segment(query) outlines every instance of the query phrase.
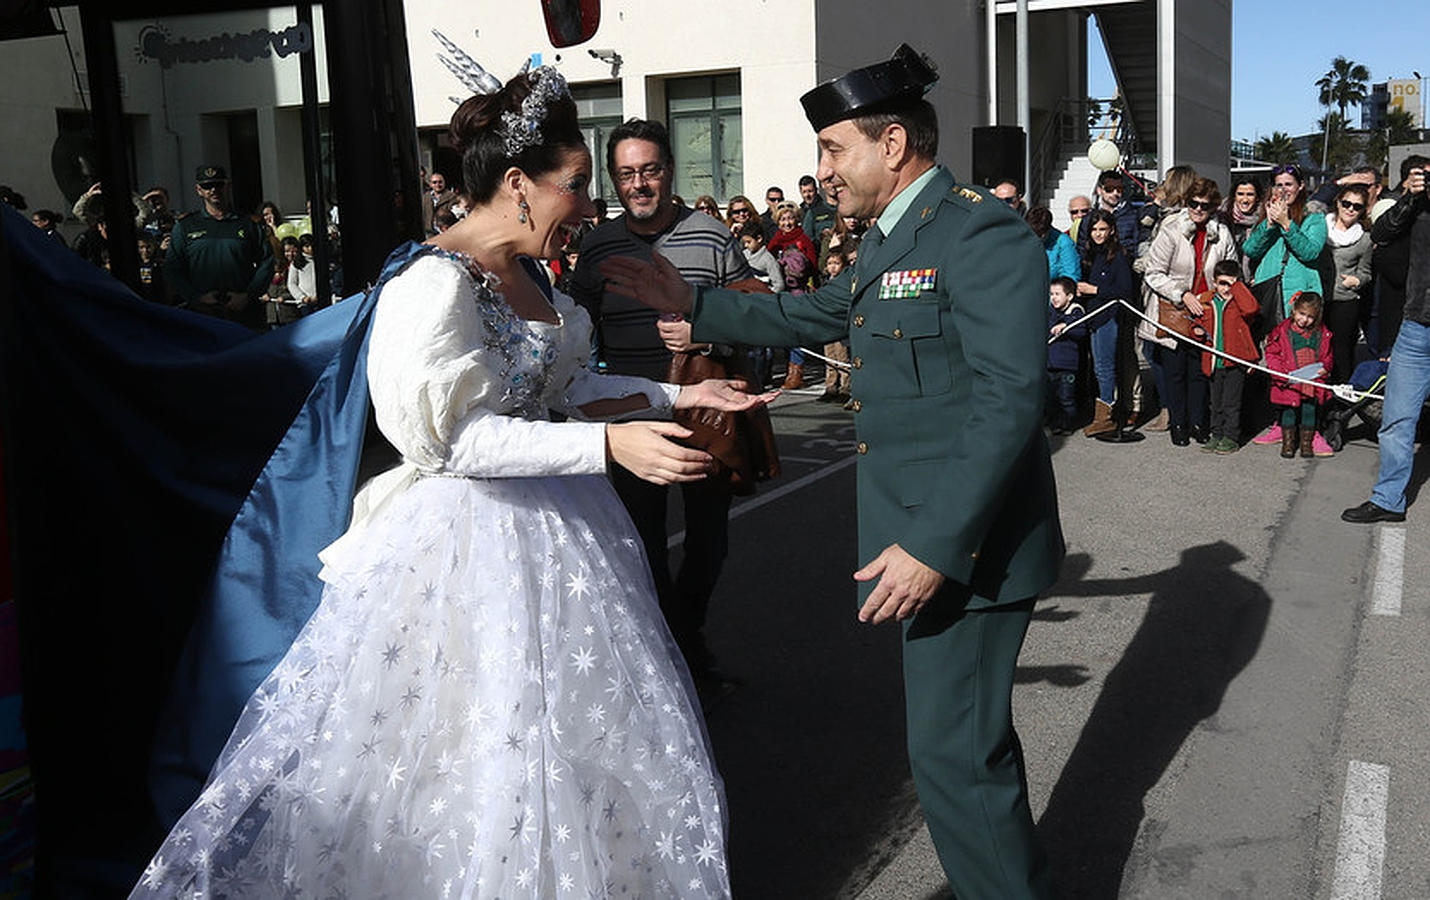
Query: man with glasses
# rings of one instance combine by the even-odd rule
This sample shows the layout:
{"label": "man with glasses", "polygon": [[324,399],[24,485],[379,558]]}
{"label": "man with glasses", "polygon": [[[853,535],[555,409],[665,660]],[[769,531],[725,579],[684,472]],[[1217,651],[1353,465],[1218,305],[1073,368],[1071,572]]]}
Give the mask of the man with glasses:
{"label": "man with glasses", "polygon": [[1005,179],[994,186],[993,191],[994,196],[1012,208],[1020,215],[1026,214],[1026,208],[1023,200],[1021,188],[1017,183],[1011,180]]}
{"label": "man with glasses", "polygon": [[[673,159],[667,131],[660,122],[632,119],[611,130],[606,163],[625,214],[601,224],[582,239],[581,254],[570,285],[573,298],[589,311],[596,331],[597,354],[609,372],[667,381],[674,353],[694,353],[732,362],[735,350],[729,346],[690,343],[688,324],[681,340],[664,341],[658,329],[659,314],[630,298],[608,292],[597,266],[615,254],[648,259],[657,251],[675,265],[689,282],[720,287],[753,276],[739,243],[720,220],[673,204]],[[668,488],[646,482],[615,466],[611,478],[642,539],[664,615],[703,695],[708,696],[722,684],[702,632],[710,599],[726,556],[730,489],[727,479],[715,478],[681,485],[685,534],[683,558],[677,573],[670,570],[666,529]]]}
{"label": "man with glasses", "polygon": [[1077,195],[1069,200],[1068,212],[1071,223],[1067,233],[1076,244],[1080,226],[1085,217],[1091,212],[1091,199],[1085,195]]}
{"label": "man with glasses", "polygon": [[761,225],[764,231],[767,243],[778,229],[775,211],[780,203],[784,202],[784,193],[781,187],[775,186],[767,188],[766,195],[767,209],[760,217]]}
{"label": "man with glasses", "polygon": [[[1139,228],[1136,209],[1126,198],[1126,184],[1124,176],[1120,172],[1109,170],[1100,173],[1096,183],[1097,208],[1111,213],[1116,223],[1117,238],[1127,256],[1129,263],[1136,259]],[[1080,257],[1085,253],[1088,236],[1079,230],[1076,239]]]}
{"label": "man with glasses", "polygon": [[437,233],[435,221],[438,214],[445,211],[450,212],[458,198],[456,192],[448,188],[445,176],[435,171],[428,180],[428,191],[423,193],[423,221],[424,233],[429,237]]}
{"label": "man with glasses", "polygon": [[256,329],[261,326],[261,305],[254,300],[265,292],[274,264],[271,249],[262,229],[247,217],[233,212],[228,197],[228,181],[225,169],[219,166],[199,166],[196,172],[195,193],[203,201],[203,209],[178,219],[173,226],[170,249],[164,259],[164,276],[177,300],[193,311],[242,323]]}

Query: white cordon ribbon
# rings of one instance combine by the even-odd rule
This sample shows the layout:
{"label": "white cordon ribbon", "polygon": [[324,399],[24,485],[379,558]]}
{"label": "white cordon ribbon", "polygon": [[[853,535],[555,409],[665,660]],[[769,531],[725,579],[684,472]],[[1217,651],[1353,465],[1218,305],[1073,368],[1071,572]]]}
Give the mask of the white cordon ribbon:
{"label": "white cordon ribbon", "polygon": [[1369,391],[1360,391],[1348,384],[1328,385],[1324,383],[1269,369],[1254,362],[1238,358],[1230,354],[1190,339],[1166,328],[1124,299],[1115,299],[1107,302],[1097,309],[1073,321],[1058,335],[1049,338],[1048,345],[1060,339],[1066,331],[1100,314],[1111,306],[1120,305],[1139,318],[1175,339],[1239,365],[1263,372],[1276,378],[1326,389],[1342,400],[1352,403],[1365,399],[1385,400],[1383,396]]}
{"label": "white cordon ribbon", "polygon": [[[1329,390],[1337,397],[1349,403],[1354,403],[1364,399],[1384,400],[1384,396],[1370,391],[1360,391],[1348,384],[1328,385],[1324,383],[1269,369],[1254,362],[1241,359],[1230,354],[1185,337],[1162,326],[1126,300],[1114,299],[1068,324],[1068,330],[1100,314],[1111,306],[1120,305],[1139,318],[1156,327],[1175,339],[1232,362],[1290,382],[1295,382]],[[848,362],[835,360],[805,347],[798,347],[801,352],[841,369],[848,370],[852,368]],[[1048,345],[1060,339],[1065,331],[1048,339]]]}

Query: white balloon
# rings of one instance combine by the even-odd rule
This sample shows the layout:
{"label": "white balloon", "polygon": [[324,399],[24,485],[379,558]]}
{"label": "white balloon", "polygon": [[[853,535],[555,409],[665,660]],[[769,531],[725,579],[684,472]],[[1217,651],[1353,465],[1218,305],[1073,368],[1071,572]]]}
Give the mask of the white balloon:
{"label": "white balloon", "polygon": [[1090,145],[1087,155],[1089,160],[1097,169],[1106,171],[1116,168],[1121,160],[1120,152],[1115,143],[1106,139],[1098,139]]}

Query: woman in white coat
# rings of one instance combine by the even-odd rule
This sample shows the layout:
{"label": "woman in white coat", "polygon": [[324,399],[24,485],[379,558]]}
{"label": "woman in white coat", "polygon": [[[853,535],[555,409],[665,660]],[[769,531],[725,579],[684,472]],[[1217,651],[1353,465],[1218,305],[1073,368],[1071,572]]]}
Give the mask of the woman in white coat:
{"label": "woman in white coat", "polygon": [[[1211,179],[1197,178],[1189,191],[1184,209],[1166,220],[1145,254],[1144,283],[1147,288],[1147,314],[1156,318],[1160,299],[1196,317],[1204,312],[1197,297],[1211,289],[1214,282],[1213,271],[1217,262],[1238,257],[1235,242],[1226,226],[1212,217],[1221,199],[1218,187]],[[1201,443],[1207,439],[1207,379],[1201,368],[1201,349],[1166,336],[1165,330],[1154,338],[1164,373],[1165,392],[1164,403],[1169,414],[1169,434],[1174,445],[1186,446],[1194,439]]]}

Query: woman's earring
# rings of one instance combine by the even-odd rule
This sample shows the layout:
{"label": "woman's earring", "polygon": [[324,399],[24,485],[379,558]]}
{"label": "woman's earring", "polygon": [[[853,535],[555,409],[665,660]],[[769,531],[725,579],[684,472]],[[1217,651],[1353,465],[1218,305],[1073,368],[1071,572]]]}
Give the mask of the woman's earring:
{"label": "woman's earring", "polygon": [[526,224],[528,220],[527,212],[530,210],[529,204],[523,199],[518,201],[519,211],[518,221],[522,224]]}

